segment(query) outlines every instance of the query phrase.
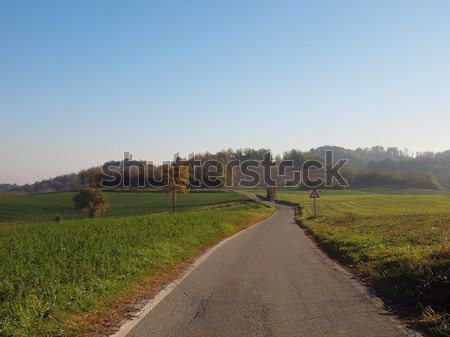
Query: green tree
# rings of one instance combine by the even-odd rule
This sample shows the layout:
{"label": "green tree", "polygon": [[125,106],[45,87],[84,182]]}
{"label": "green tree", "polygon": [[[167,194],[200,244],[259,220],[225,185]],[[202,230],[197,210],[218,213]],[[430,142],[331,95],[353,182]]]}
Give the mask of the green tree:
{"label": "green tree", "polygon": [[177,193],[179,192],[185,194],[189,192],[187,186],[189,183],[189,170],[188,166],[184,166],[181,162],[177,162],[172,165],[165,166],[163,169],[164,189],[166,192],[171,194],[172,200],[172,212],[175,212],[175,210],[177,199]]}
{"label": "green tree", "polygon": [[90,218],[96,218],[106,210],[109,206],[109,201],[105,194],[101,190],[92,188],[85,188],[75,195],[73,199],[76,209],[84,213],[88,213]]}

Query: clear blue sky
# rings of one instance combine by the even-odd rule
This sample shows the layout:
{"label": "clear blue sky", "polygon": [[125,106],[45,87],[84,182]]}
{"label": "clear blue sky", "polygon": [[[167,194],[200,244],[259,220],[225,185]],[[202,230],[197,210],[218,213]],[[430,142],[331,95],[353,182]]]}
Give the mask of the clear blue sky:
{"label": "clear blue sky", "polygon": [[230,147],[267,147],[278,153],[294,147],[305,150],[327,144],[353,148],[377,145],[406,147],[413,151],[440,151],[450,148],[450,1],[379,1],[97,1],[0,1],[0,93],[1,149],[0,183],[23,183],[71,172],[122,157],[123,151],[130,151],[136,158],[159,161],[172,158],[172,154],[219,150]]}

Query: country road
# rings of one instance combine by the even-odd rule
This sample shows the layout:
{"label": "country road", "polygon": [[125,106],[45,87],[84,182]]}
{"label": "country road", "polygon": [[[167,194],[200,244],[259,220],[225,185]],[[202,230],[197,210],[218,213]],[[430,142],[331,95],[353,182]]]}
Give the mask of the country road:
{"label": "country road", "polygon": [[364,289],[326,257],[317,250],[293,220],[293,208],[278,204],[278,211],[274,216],[243,232],[218,248],[207,258],[128,332],[127,337],[200,336],[303,336],[307,337],[332,336],[358,337],[367,336],[381,337],[408,336],[408,331],[395,323],[391,317],[378,306],[364,293]]}

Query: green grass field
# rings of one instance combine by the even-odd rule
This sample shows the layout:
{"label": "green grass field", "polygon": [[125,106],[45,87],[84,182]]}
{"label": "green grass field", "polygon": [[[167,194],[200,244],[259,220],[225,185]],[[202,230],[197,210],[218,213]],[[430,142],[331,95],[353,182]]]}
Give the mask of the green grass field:
{"label": "green grass field", "polygon": [[301,204],[303,208],[302,220],[304,226],[327,252],[369,282],[402,313],[413,318],[413,323],[429,331],[436,336],[450,336],[449,320],[450,288],[450,194],[442,191],[414,190],[397,190],[379,188],[359,191],[321,191],[321,196],[317,201],[317,218],[313,218],[313,202],[308,191],[283,190],[278,192],[277,199]]}
{"label": "green grass field", "polygon": [[[253,202],[242,200],[171,214],[167,213],[126,217],[113,217],[97,219],[68,220],[57,222],[14,225],[0,227],[0,327],[0,336],[67,336],[79,332],[80,325],[69,324],[70,318],[91,312],[116,297],[128,287],[139,282],[149,275],[166,270],[195,255],[208,244],[233,233],[272,214],[274,210]],[[197,204],[209,202],[221,202],[237,197],[233,194],[219,196],[215,194],[199,195],[191,194],[192,198],[198,197]],[[36,196],[43,201],[45,196]]]}
{"label": "green grass field", "polygon": [[[64,219],[86,218],[88,216],[75,210],[72,199],[76,192],[62,192],[60,193],[45,193],[25,195],[12,195],[0,196],[0,222],[25,222],[50,221],[54,219],[56,214],[62,215]],[[119,216],[142,215],[158,212],[163,212],[171,210],[171,199],[169,195],[159,192],[149,191],[151,192],[105,192],[110,201],[111,206],[102,217]],[[181,194],[178,195],[177,210],[184,210],[195,207],[232,201],[243,199],[242,195],[234,192],[229,192],[219,193],[190,193],[185,195]]]}

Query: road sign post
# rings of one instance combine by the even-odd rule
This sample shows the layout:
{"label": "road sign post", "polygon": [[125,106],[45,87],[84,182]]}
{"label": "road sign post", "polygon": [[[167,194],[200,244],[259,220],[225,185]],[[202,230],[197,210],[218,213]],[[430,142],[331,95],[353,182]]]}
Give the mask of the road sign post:
{"label": "road sign post", "polygon": [[319,193],[314,188],[310,194],[309,198],[313,198],[314,217],[315,219],[316,215],[316,199],[321,197],[320,196]]}
{"label": "road sign post", "polygon": [[316,198],[313,198],[314,204],[314,219],[316,216]]}

